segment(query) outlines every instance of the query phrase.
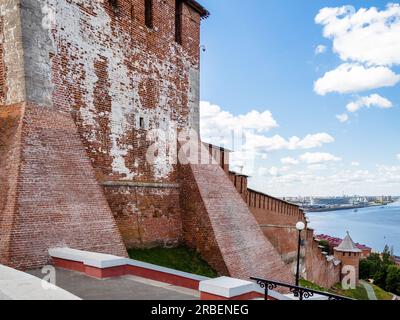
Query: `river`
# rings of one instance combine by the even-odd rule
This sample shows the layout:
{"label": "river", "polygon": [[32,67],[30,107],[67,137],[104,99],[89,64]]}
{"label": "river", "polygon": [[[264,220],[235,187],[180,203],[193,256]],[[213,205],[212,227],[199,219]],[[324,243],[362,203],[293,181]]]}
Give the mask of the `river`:
{"label": "river", "polygon": [[310,222],[310,227],[314,229],[316,234],[325,234],[336,237],[342,238],[346,235],[346,231],[349,231],[354,241],[368,246],[373,248],[373,250],[381,252],[386,245],[393,246],[395,254],[400,256],[400,201],[384,207],[371,207],[358,209],[358,213],[353,210],[321,212],[307,212]]}

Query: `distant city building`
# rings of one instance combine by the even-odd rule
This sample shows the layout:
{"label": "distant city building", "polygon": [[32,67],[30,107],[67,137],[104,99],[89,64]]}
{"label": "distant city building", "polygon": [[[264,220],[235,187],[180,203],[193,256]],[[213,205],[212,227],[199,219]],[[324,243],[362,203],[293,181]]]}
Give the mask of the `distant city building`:
{"label": "distant city building", "polygon": [[400,267],[400,256],[394,256],[394,260],[396,264],[396,265]]}

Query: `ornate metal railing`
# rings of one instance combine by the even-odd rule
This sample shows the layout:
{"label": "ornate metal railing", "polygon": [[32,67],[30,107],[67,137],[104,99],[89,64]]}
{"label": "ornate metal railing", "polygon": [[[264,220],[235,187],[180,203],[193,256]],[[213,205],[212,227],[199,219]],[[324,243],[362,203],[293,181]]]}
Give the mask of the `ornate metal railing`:
{"label": "ornate metal railing", "polygon": [[294,297],[299,298],[300,301],[311,298],[315,295],[318,295],[326,297],[330,300],[352,300],[352,299],[345,297],[328,293],[298,286],[293,285],[285,283],[275,281],[256,278],[250,278],[258,283],[260,287],[265,290],[265,300],[269,300],[269,290],[274,290],[278,287],[282,287],[289,288],[290,292],[294,294]]}

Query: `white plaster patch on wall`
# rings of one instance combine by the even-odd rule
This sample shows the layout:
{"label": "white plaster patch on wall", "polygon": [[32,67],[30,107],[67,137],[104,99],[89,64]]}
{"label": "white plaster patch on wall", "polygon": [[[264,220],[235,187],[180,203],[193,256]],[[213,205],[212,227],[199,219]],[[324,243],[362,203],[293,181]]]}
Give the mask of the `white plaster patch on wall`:
{"label": "white plaster patch on wall", "polygon": [[3,55],[4,63],[7,67],[7,71],[5,75],[5,85],[7,89],[7,94],[4,103],[5,105],[17,103],[25,101],[25,95],[26,89],[25,89],[24,66],[22,40],[21,19],[21,14],[19,6],[19,1],[13,0],[2,0],[0,3],[0,13],[3,18],[4,24],[4,31],[2,40],[4,52]]}
{"label": "white plaster patch on wall", "polygon": [[[109,153],[112,159],[112,172],[117,175],[123,176],[125,180],[132,180],[142,175],[137,162],[127,163],[127,157],[132,149],[132,145],[127,137],[136,126],[134,116],[141,115],[146,118],[149,129],[160,127],[165,122],[176,121],[180,128],[187,127],[189,123],[189,115],[181,113],[183,102],[181,96],[187,94],[186,89],[181,93],[175,84],[176,77],[184,77],[179,70],[174,60],[177,55],[184,57],[180,63],[188,74],[193,62],[185,52],[171,44],[170,49],[171,54],[161,60],[146,51],[145,46],[127,50],[131,45],[131,37],[118,28],[118,24],[114,24],[112,30],[110,17],[104,10],[102,1],[93,1],[89,3],[83,0],[74,0],[71,4],[65,0],[47,0],[56,13],[56,42],[73,58],[67,80],[80,87],[83,103],[79,109],[79,115],[83,123],[85,138],[92,144],[98,144],[100,140],[96,133],[101,131],[99,120],[99,115],[94,103],[94,95],[96,84],[99,80],[95,72],[94,63],[102,57],[107,59],[107,69],[110,86],[108,93],[111,97],[111,112],[105,115],[109,118],[110,140],[111,144]],[[156,105],[149,108],[142,106],[139,94],[141,84],[145,81],[143,69],[147,71],[156,83]],[[161,180],[167,177],[174,170],[174,166],[166,161],[165,155],[160,154],[156,159],[152,167],[154,179]],[[131,62],[141,72],[134,72],[127,67],[125,61],[131,61],[134,55],[141,56],[140,60]],[[82,11],[77,4],[88,7],[95,12],[93,16]],[[98,146],[90,152],[100,152]],[[142,58],[147,55],[146,59]]]}
{"label": "white plaster patch on wall", "polygon": [[200,74],[199,69],[194,68],[190,68],[189,75],[189,87],[188,91],[189,103],[190,117],[189,119],[190,123],[190,127],[197,132],[200,137]]}
{"label": "white plaster patch on wall", "polygon": [[[113,48],[109,43],[107,36],[111,36],[112,32],[110,24],[110,18],[101,7],[99,2],[91,4],[95,12],[95,16],[84,14],[75,4],[70,4],[63,0],[51,0],[55,3],[58,40],[68,46],[71,55],[77,58],[76,64],[82,66],[84,75],[71,72],[71,78],[79,82],[84,78],[82,85],[86,90],[84,96],[85,102],[79,110],[83,125],[87,128],[86,132],[91,132],[85,137],[89,142],[94,143],[98,140],[96,133],[101,129],[98,120],[98,115],[94,103],[94,91],[98,78],[95,72],[94,64],[102,57],[108,58],[108,65],[109,79],[111,84],[110,93],[112,100],[112,108],[109,114],[111,147],[110,154],[112,158],[112,169],[114,173],[124,175],[128,180],[132,180],[134,175],[128,168],[124,158],[128,155],[129,146],[120,142],[128,129],[128,121],[129,115],[133,114],[133,94],[129,85],[130,81],[127,68],[123,62],[126,58],[122,50],[115,50],[116,44],[121,48],[126,47],[126,40],[119,37],[113,37]],[[76,0],[77,4],[85,5],[83,0]]]}
{"label": "white plaster patch on wall", "polygon": [[46,17],[46,13],[42,10],[47,0],[21,0],[21,6],[22,36],[23,42],[25,79],[26,95],[26,99],[39,105],[52,106],[52,97],[54,86],[52,81],[52,77],[50,56],[54,56],[54,43],[50,30],[43,28],[43,21]]}

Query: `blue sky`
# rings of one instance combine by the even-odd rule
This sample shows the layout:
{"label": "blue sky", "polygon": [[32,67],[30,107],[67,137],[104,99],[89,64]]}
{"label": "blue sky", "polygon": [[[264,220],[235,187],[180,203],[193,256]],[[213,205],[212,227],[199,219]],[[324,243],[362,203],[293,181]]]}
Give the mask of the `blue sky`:
{"label": "blue sky", "polygon": [[[202,24],[202,43],[206,48],[201,60],[201,100],[218,107],[236,117],[255,111],[262,113],[268,110],[278,126],[271,125],[263,129],[256,128],[258,134],[268,138],[278,135],[286,140],[294,136],[302,139],[308,135],[325,134],[331,137],[332,141],[325,139],[317,147],[303,148],[292,147],[256,152],[254,168],[246,172],[246,164],[243,171],[252,175],[251,186],[277,196],[358,194],[363,195],[400,194],[400,149],[398,120],[400,116],[400,83],[397,78],[400,73],[400,45],[393,35],[399,25],[397,8],[392,8],[393,14],[386,19],[383,13],[388,10],[386,1],[302,1],[254,0],[250,1],[228,0],[201,0],[202,4],[211,11],[211,17]],[[338,19],[350,16],[360,9],[375,7],[384,23],[394,23],[388,30],[388,39],[377,52],[377,56],[363,56],[363,48],[357,48],[359,32],[346,38],[342,34],[334,36],[341,43],[339,49],[333,50],[333,38],[323,37],[324,24],[316,24],[315,19],[321,9],[328,7],[339,8],[345,5],[354,6],[355,12],[337,14]],[[353,89],[349,86],[337,91],[327,78],[323,85],[324,95],[318,94],[313,84],[327,73],[346,63],[359,66],[365,69],[378,68],[386,72],[382,83]],[[346,111],[348,103],[358,101],[360,105],[370,103],[370,108],[365,106],[354,112]],[[371,36],[368,40],[374,42],[376,37],[385,37],[385,31],[377,35],[371,25]],[[217,143],[219,139],[206,134],[202,139]],[[341,123],[335,116],[347,114],[348,120]],[[325,52],[317,54],[315,49],[320,45],[324,46]],[[352,53],[351,58],[343,58],[340,54]],[[363,19],[368,19],[367,12],[358,14]],[[289,167],[285,161],[285,157],[293,160]],[[329,27],[335,27],[338,20],[330,22]],[[371,99],[372,95],[378,96],[382,100]],[[258,117],[262,121],[268,121],[268,117]],[[354,80],[362,84],[364,78]],[[378,77],[372,75],[372,83]],[[379,56],[389,57],[382,61]],[[368,52],[374,48],[371,43]]]}

